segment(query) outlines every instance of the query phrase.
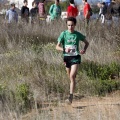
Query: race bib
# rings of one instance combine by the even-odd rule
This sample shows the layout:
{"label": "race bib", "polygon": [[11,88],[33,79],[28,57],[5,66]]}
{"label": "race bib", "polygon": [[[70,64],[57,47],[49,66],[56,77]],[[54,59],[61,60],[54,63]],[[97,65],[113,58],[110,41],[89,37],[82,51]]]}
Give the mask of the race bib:
{"label": "race bib", "polygon": [[70,56],[76,56],[77,54],[76,47],[77,49],[76,45],[67,45],[66,44],[65,49],[69,49],[69,52],[67,54]]}

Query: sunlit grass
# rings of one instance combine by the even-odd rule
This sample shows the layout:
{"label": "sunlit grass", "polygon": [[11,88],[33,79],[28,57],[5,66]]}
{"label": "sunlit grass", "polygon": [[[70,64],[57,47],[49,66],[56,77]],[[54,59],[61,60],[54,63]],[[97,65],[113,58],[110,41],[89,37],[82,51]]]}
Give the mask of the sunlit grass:
{"label": "sunlit grass", "polygon": [[[106,115],[106,106],[102,106],[96,103],[96,107],[93,111],[91,106],[86,107],[85,112],[93,115],[87,114],[82,116],[80,109],[74,111],[74,109],[70,108],[73,113],[63,110],[61,106],[67,96],[69,92],[69,80],[66,74],[65,67],[62,58],[62,53],[55,50],[56,45],[58,36],[62,31],[67,29],[66,26],[65,21],[56,21],[53,23],[47,23],[43,22],[39,24],[35,24],[34,26],[19,23],[17,26],[8,26],[0,22],[0,29],[0,107],[1,115],[0,119],[7,120],[53,120],[53,118],[56,120],[66,120],[71,118],[74,119],[78,119],[87,120],[88,117],[91,120],[95,119],[102,120],[107,120],[108,115]],[[101,92],[101,90],[106,89],[101,82],[99,78],[94,79],[87,75],[88,71],[83,69],[86,63],[93,65],[93,60],[96,65],[110,65],[113,61],[118,65],[117,74],[114,82],[120,82],[119,78],[120,48],[120,27],[116,28],[112,27],[107,29],[107,26],[102,27],[99,23],[91,22],[86,39],[89,41],[90,45],[85,55],[82,55],[82,65],[79,69],[78,74],[76,80],[76,88],[75,92],[80,95],[85,96],[103,95],[102,92],[106,95],[109,91],[106,90]],[[78,21],[76,28],[80,33],[86,34],[83,21]],[[114,116],[115,120],[119,120],[119,105],[115,108],[113,116]],[[119,83],[117,87],[113,85],[114,90],[120,89]],[[109,116],[113,105],[111,105],[111,108],[108,108]],[[90,105],[92,99],[89,100],[91,101],[87,101],[87,104]],[[49,107],[45,107],[44,103],[48,103],[47,106]],[[83,44],[80,44],[80,50],[83,46]],[[30,92],[29,94],[26,92],[24,92],[28,90]],[[57,111],[55,108],[57,105]],[[29,112],[31,114],[25,114]],[[110,105],[112,102],[110,100]],[[26,87],[29,86],[29,89]],[[103,113],[100,112],[103,111]]]}

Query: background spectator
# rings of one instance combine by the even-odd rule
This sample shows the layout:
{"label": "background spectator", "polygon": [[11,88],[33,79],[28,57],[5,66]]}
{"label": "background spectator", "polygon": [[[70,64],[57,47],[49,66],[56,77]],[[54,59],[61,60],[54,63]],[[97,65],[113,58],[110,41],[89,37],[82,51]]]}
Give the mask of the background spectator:
{"label": "background spectator", "polygon": [[29,20],[29,8],[27,7],[28,3],[27,0],[24,0],[24,4],[21,9],[21,16],[22,20],[27,22],[28,24]]}
{"label": "background spectator", "polygon": [[30,10],[31,22],[31,23],[35,23],[37,19],[38,15],[38,9],[37,4],[34,0],[32,3],[32,9]]}
{"label": "background spectator", "polygon": [[45,3],[45,0],[40,0],[39,4],[38,5],[38,9],[40,18],[46,18]]}
{"label": "background spectator", "polygon": [[6,13],[5,19],[8,20],[8,23],[17,23],[18,21],[18,14],[15,9],[15,3],[13,3],[12,2],[11,7]]}
{"label": "background spectator", "polygon": [[55,4],[51,5],[49,11],[50,17],[51,15],[51,20],[53,20],[57,19],[61,17],[61,8],[59,4],[59,0],[55,0]]}
{"label": "background spectator", "polygon": [[77,6],[75,6],[74,0],[69,0],[70,4],[67,9],[67,17],[72,17],[76,18],[77,15],[78,17],[78,10]]}

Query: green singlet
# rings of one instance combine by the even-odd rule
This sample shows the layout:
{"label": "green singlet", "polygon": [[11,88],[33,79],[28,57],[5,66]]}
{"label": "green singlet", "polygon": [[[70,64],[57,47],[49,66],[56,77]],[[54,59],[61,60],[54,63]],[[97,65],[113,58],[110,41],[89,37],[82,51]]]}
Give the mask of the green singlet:
{"label": "green singlet", "polygon": [[64,50],[63,55],[66,56],[75,56],[79,55],[79,41],[84,41],[85,40],[85,36],[79,32],[75,31],[72,33],[71,33],[67,30],[65,31],[63,31],[58,38],[58,43],[59,41],[62,45],[64,49],[69,48],[70,50],[70,52],[68,53],[67,54]]}

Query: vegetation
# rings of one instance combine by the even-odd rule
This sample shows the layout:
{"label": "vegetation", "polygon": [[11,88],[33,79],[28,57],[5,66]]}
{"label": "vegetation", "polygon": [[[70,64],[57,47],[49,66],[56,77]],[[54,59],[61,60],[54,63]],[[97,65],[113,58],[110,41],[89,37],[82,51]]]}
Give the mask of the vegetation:
{"label": "vegetation", "polygon": [[[65,30],[66,26],[65,21],[55,21],[52,23],[46,23],[40,20],[40,24],[30,25],[22,24],[20,20],[19,25],[13,25],[9,26],[6,24],[0,23],[1,28],[0,29],[0,75],[0,100],[3,106],[2,111],[4,112],[8,110],[14,111],[18,114],[15,116],[19,117],[21,114],[25,113],[34,108],[35,109],[42,108],[41,102],[42,103],[46,101],[52,102],[51,101],[57,105],[57,101],[61,101],[64,100],[69,92],[69,80],[66,74],[65,67],[62,60],[62,53],[55,50],[55,46],[57,42],[57,39],[61,31]],[[120,90],[120,77],[119,79],[120,71],[120,27],[114,27],[114,25],[108,29],[108,26],[101,26],[100,24],[93,20],[90,24],[87,34],[87,38],[90,44],[90,45],[85,55],[82,55],[82,60],[76,80],[77,83],[75,92],[81,95],[88,95],[92,96],[97,95],[102,96],[107,94],[116,90]],[[78,21],[76,29],[82,33],[86,35],[83,21]],[[79,47],[81,48],[83,47],[82,42]]]}

